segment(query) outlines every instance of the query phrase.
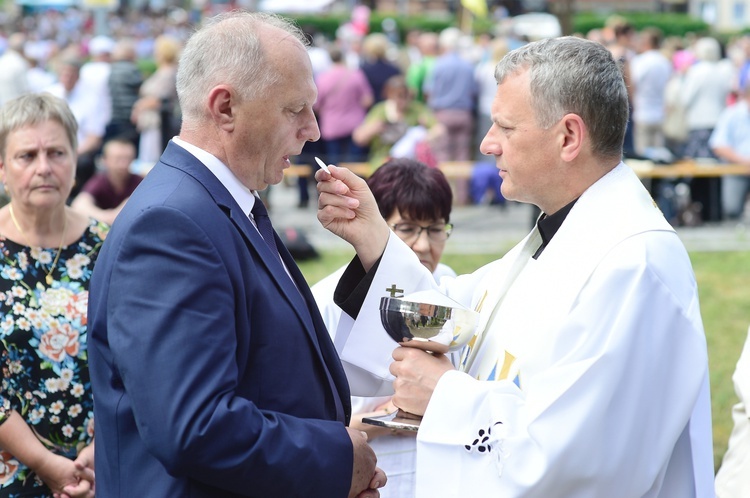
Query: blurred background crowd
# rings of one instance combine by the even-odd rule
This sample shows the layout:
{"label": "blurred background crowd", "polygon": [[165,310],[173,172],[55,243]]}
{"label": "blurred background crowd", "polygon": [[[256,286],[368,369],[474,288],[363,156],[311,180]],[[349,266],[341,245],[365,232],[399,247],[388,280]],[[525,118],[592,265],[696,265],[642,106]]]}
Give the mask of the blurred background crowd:
{"label": "blurred background crowd", "polygon": [[[392,17],[374,26],[371,8],[353,0],[347,19],[331,30],[299,21],[311,41],[308,50],[319,92],[315,108],[322,139],[308,145],[292,162],[314,166],[315,155],[331,163],[360,163],[370,174],[391,159],[415,160],[433,167],[451,162],[469,170],[470,182],[456,185],[454,203],[504,205],[495,159],[482,155],[478,147],[492,122],[491,107],[496,88],[494,67],[509,51],[539,37],[562,35],[565,23],[548,14],[539,14],[527,24],[509,21],[514,11],[498,2],[466,2],[461,5],[495,5],[487,13],[492,29],[476,30],[464,19],[449,25],[398,30]],[[194,2],[194,9],[134,7],[126,9],[61,7],[11,9],[0,12],[0,106],[21,95],[48,92],[66,101],[77,122],[75,180],[68,201],[76,211],[111,224],[142,178],[157,161],[168,141],[179,132],[181,116],[175,89],[177,66],[182,46],[202,18],[235,5]],[[657,27],[636,25],[624,17],[612,15],[600,26],[573,33],[606,45],[619,62],[630,92],[631,120],[624,148],[625,158],[665,164],[686,160],[707,164],[750,164],[750,35],[719,37],[695,34],[667,35]],[[750,175],[709,178],[666,179],[650,183],[653,196],[672,224],[683,225],[750,219],[746,206]],[[315,190],[309,177],[298,177],[298,208],[313,210]],[[52,279],[55,263],[66,264],[68,255],[56,238],[48,255],[53,269],[36,277]],[[249,2],[256,8],[279,7],[286,0]],[[91,225],[89,238],[100,238],[98,225]]]}
{"label": "blurred background crowd", "polygon": [[[476,32],[463,22],[446,28],[397,30],[393,19],[386,18],[376,33],[372,27],[370,7],[355,5],[348,20],[327,33],[303,24],[311,42],[309,52],[320,94],[315,107],[321,130],[321,141],[309,145],[295,162],[314,165],[313,156],[325,156],[330,163],[369,163],[372,171],[389,158],[408,157],[433,165],[449,161],[464,162],[471,170],[471,182],[456,194],[458,203],[503,203],[493,162],[481,154],[478,146],[491,124],[490,105],[495,89],[494,66],[508,51],[536,37],[561,35],[561,24],[550,14],[538,14],[531,24],[508,23],[510,10],[501,4],[485,14],[496,21],[493,29]],[[27,92],[49,92],[67,100],[79,123],[77,178],[71,201],[102,166],[103,145],[113,138],[129,140],[136,149],[131,171],[143,174],[156,162],[167,141],[179,131],[180,113],[175,90],[175,77],[180,48],[200,19],[232,4],[205,4],[202,9],[81,9],[74,7],[5,11],[0,19],[0,104]],[[750,163],[750,152],[741,145],[750,130],[736,130],[737,113],[746,108],[745,95],[750,69],[750,35],[741,35],[725,40],[700,35],[666,36],[657,27],[636,28],[623,17],[611,15],[601,27],[574,34],[606,44],[621,63],[630,90],[632,115],[625,147],[625,157],[671,163],[686,158],[703,162]],[[676,225],[743,218],[750,179],[743,177],[654,181],[651,191],[667,217]],[[299,178],[299,208],[307,207],[310,198],[308,178]]]}

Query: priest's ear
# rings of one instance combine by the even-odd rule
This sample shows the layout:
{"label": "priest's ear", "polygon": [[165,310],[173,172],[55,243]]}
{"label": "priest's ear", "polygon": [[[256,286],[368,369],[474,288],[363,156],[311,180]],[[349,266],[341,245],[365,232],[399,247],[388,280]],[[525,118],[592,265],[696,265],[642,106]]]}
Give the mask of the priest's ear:
{"label": "priest's ear", "polygon": [[564,116],[560,121],[561,129],[561,137],[562,141],[561,148],[561,159],[567,162],[575,160],[582,151],[588,134],[586,125],[581,117],[576,114],[570,113]]}

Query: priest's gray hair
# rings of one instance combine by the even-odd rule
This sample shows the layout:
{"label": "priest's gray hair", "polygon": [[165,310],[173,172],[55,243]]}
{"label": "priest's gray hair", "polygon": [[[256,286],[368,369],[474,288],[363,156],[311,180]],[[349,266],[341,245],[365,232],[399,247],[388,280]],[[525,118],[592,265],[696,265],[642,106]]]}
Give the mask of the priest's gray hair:
{"label": "priest's gray hair", "polygon": [[629,114],[627,92],[621,71],[608,49],[599,43],[575,37],[560,37],[530,43],[508,53],[496,66],[495,77],[499,85],[507,77],[528,69],[529,73],[531,103],[538,126],[546,129],[558,122],[565,114],[572,113],[578,115],[585,123],[590,135],[593,152],[600,157],[620,157]]}
{"label": "priest's gray hair", "polygon": [[0,110],[0,154],[4,159],[9,134],[19,129],[31,126],[35,126],[50,121],[56,122],[62,126],[64,130],[72,151],[75,154],[78,145],[77,140],[78,124],[66,101],[49,93],[43,93],[35,94],[31,93],[17,97],[4,104]]}
{"label": "priest's gray hair", "polygon": [[239,92],[241,99],[251,99],[262,97],[264,92],[278,82],[279,75],[262,44],[261,39],[265,27],[274,27],[285,31],[304,46],[309,45],[305,35],[293,22],[272,14],[255,12],[234,11],[214,16],[190,37],[183,50],[179,63],[176,81],[177,91],[183,118],[189,120],[200,119],[205,113],[205,100],[213,87],[220,84],[230,85]]}

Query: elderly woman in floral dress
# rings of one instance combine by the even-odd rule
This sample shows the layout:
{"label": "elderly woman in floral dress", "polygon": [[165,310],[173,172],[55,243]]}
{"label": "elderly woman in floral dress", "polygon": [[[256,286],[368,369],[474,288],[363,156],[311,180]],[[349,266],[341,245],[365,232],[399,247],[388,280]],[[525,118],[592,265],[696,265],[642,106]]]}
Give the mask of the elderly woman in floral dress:
{"label": "elderly woman in floral dress", "polygon": [[0,172],[11,202],[0,210],[0,363],[4,372],[0,390],[0,497],[92,497],[94,493],[94,443],[93,404],[87,364],[87,307],[89,279],[108,226],[88,218],[65,205],[75,179],[77,122],[65,102],[48,94],[22,96],[7,103],[0,111]]}

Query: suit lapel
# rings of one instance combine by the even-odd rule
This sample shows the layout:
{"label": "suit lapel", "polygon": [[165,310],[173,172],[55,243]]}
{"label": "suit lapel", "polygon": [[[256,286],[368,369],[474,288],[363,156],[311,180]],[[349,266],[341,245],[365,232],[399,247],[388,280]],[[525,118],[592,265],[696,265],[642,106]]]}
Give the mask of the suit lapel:
{"label": "suit lapel", "polygon": [[[305,279],[288,250],[274,229],[274,236],[279,253],[290,274],[288,274],[278,258],[272,252],[248,218],[237,207],[230,212],[230,217],[245,237],[262,256],[261,260],[269,270],[287,298],[292,302],[295,311],[305,324],[305,328],[312,338],[312,343],[322,360],[332,393],[337,419],[348,424],[351,411],[348,384],[340,362],[337,357],[329,336]],[[317,319],[313,320],[313,314]]]}
{"label": "suit lapel", "polygon": [[285,298],[291,302],[295,311],[304,324],[315,348],[326,367],[326,373],[332,388],[339,419],[348,421],[351,410],[348,385],[343,369],[333,347],[312,295],[303,276],[290,253],[274,230],[275,241],[282,259],[289,270],[289,275],[278,258],[274,255],[248,217],[241,209],[229,192],[205,165],[184,149],[170,142],[161,158],[161,162],[168,166],[181,170],[194,178],[205,187],[216,203],[228,216],[245,240],[248,247],[258,255],[258,259],[267,269],[277,284]]}
{"label": "suit lapel", "polygon": [[[278,258],[273,255],[270,249],[250,220],[247,214],[243,213],[240,207],[229,192],[210,170],[191,154],[184,149],[170,142],[161,158],[161,162],[167,165],[183,171],[194,178],[203,185],[220,208],[226,213],[242,235],[250,249],[258,254],[260,262],[265,266],[286,298],[293,303],[294,308],[306,325],[312,335],[313,325],[306,305]],[[283,244],[275,233],[277,245],[280,249]]]}
{"label": "suit lapel", "polygon": [[339,397],[335,401],[340,421],[344,420],[346,425],[349,424],[351,413],[351,399],[348,381],[340,360],[309,287],[290,253],[277,236],[277,246],[282,257],[299,289],[299,293],[305,301],[311,311],[311,319],[314,323],[313,329],[317,335],[318,340],[316,345],[327,366],[327,376],[334,392]]}

